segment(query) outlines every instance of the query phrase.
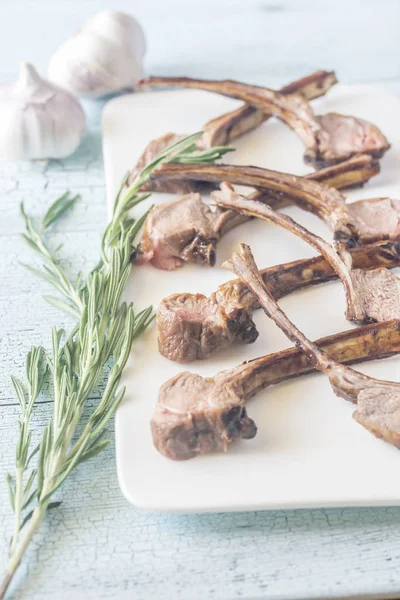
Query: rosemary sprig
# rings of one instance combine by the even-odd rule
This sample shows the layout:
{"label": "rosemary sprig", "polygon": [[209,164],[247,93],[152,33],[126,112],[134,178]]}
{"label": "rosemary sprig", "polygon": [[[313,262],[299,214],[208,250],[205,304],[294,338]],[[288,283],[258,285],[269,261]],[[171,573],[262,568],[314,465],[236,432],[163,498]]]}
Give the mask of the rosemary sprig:
{"label": "rosemary sprig", "polygon": [[[26,232],[21,235],[34,251],[38,253],[44,258],[46,262],[43,266],[43,270],[39,270],[25,264],[22,265],[36,275],[46,280],[64,296],[68,300],[62,306],[65,311],[78,318],[83,309],[83,305],[77,288],[78,282],[76,286],[70,282],[61,268],[57,259],[44,242],[43,235],[46,230],[63,216],[75,203],[80,198],[79,195],[69,199],[69,192],[67,192],[53,203],[44,216],[38,230],[35,229],[31,220],[26,213],[23,204],[20,205],[21,213],[25,223]],[[45,297],[49,302],[57,306],[61,301],[52,297]]]}
{"label": "rosemary sprig", "polygon": [[[132,306],[120,300],[131,270],[132,245],[146,215],[137,220],[130,217],[131,209],[150,195],[139,191],[158,165],[165,161],[212,162],[229,150],[224,147],[207,151],[197,151],[194,141],[201,136],[202,132],[184,139],[159,154],[137,177],[127,191],[125,178],[116,197],[112,218],[103,235],[101,245],[101,260],[85,280],[80,274],[75,282],[69,281],[56,256],[45,243],[44,236],[49,227],[60,219],[77,202],[78,196],[71,198],[67,192],[51,206],[37,228],[21,205],[21,210],[25,225],[24,239],[45,261],[41,269],[27,268],[47,281],[60,293],[61,297],[45,296],[46,300],[74,317],[76,324],[67,339],[63,330],[53,328],[51,352],[47,353],[42,347],[32,347],[26,358],[26,385],[16,378],[11,378],[21,410],[17,440],[15,474],[6,474],[11,506],[14,513],[14,532],[10,545],[10,555],[4,579],[0,589],[0,600],[4,597],[9,585],[34,534],[48,510],[61,503],[51,501],[54,494],[74,469],[83,462],[97,455],[110,443],[104,436],[108,424],[124,396],[125,388],[119,389],[121,374],[129,357],[133,341],[143,333],[153,319],[152,306],[136,314]],[[49,378],[53,404],[53,415],[44,426],[39,444],[32,449],[30,422],[35,403],[42,390],[45,378]],[[96,387],[104,377],[108,368],[107,380],[100,399],[88,416],[84,410]],[[31,466],[34,459],[37,466]]]}

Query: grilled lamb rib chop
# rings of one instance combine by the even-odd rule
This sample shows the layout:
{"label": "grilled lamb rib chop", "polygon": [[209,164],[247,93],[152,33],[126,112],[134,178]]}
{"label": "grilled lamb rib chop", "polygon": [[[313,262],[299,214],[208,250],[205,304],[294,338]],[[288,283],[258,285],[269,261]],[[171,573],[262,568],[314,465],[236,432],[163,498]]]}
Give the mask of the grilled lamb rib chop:
{"label": "grilled lamb rib chop", "polygon": [[[335,240],[345,242],[347,246],[352,247],[358,244],[367,243],[388,239],[396,239],[400,232],[400,201],[383,198],[362,200],[346,205],[344,196],[338,191],[318,181],[317,173],[304,177],[291,175],[257,167],[232,165],[185,165],[163,164],[152,173],[153,181],[181,179],[200,180],[211,182],[229,181],[230,183],[254,187],[265,191],[267,196],[259,196],[275,208],[288,203],[294,203],[301,208],[315,214],[325,222],[334,233]],[[353,162],[347,163],[346,167],[355,166],[358,161],[367,164],[364,158],[357,157]]]}
{"label": "grilled lamb rib chop", "polygon": [[[173,460],[183,460],[192,458],[198,455],[216,451],[225,451],[230,443],[237,439],[254,437],[256,430],[254,422],[247,415],[245,405],[247,400],[265,388],[283,381],[314,371],[314,366],[303,352],[296,348],[290,348],[240,365],[230,370],[221,372],[211,378],[204,378],[186,371],[175,376],[161,386],[158,401],[151,421],[152,441],[160,453]],[[332,360],[349,364],[388,357],[400,352],[400,321],[365,326],[317,340],[316,345],[328,354]]]}
{"label": "grilled lamb rib chop", "polygon": [[350,253],[344,247],[339,251],[335,250],[328,242],[313,234],[286,215],[273,211],[268,205],[249,199],[236,193],[230,184],[222,183],[220,192],[212,192],[212,198],[220,206],[271,221],[281,226],[295,234],[313,247],[326,258],[341,280],[345,289],[347,305],[346,316],[348,320],[359,324],[374,321],[385,321],[395,318],[400,318],[400,280],[386,268],[380,268],[368,271],[352,268]]}
{"label": "grilled lamb rib chop", "polygon": [[335,164],[359,154],[370,154],[376,158],[380,158],[390,147],[388,141],[376,126],[362,119],[333,113],[320,116],[315,116],[307,99],[300,94],[293,94],[286,95],[258,86],[245,84],[231,80],[215,81],[186,78],[160,77],[151,77],[139,83],[143,85],[158,86],[175,86],[202,89],[239,99],[259,109],[277,117],[297,133],[306,148],[304,156],[306,162],[310,163],[317,167]]}
{"label": "grilled lamb rib chop", "polygon": [[[240,108],[222,115],[206,123],[203,127],[204,134],[196,143],[199,149],[203,149],[221,145],[226,145],[243,134],[257,127],[271,116],[247,104]],[[313,74],[295,81],[280,90],[282,94],[300,93],[309,100],[322,96],[337,82],[335,72],[318,71]],[[128,178],[127,185],[129,186],[141,170],[151,162],[157,154],[180,139],[185,136],[172,133],[167,134],[150,142],[146,147]],[[215,185],[203,182],[189,181],[162,181],[158,182],[151,182],[146,186],[149,191],[172,193],[207,192],[215,188]]]}
{"label": "grilled lamb rib chop", "polygon": [[[267,113],[247,104],[246,104],[240,108],[220,116],[206,123],[203,128],[204,134],[199,144],[202,148],[208,148],[213,146],[229,144],[233,140],[254,129],[273,115]],[[321,70],[281,88],[280,93],[286,95],[298,93],[308,100],[314,99],[324,95],[337,81],[335,73]]]}
{"label": "grilled lamb rib chop", "polygon": [[318,370],[326,374],[329,378],[332,388],[336,395],[357,404],[357,410],[352,415],[357,421],[376,436],[393,445],[400,447],[400,383],[384,381],[369,377],[339,363],[310,341],[300,332],[279,307],[265,286],[249,247],[242,244],[241,254],[235,253],[230,261],[225,262],[225,267],[232,271],[253,291],[265,313],[272,319],[289,339],[306,354],[310,363]]}
{"label": "grilled lamb rib chop", "polygon": [[[181,363],[188,363],[194,360],[207,358],[219,350],[228,346],[237,340],[244,343],[252,343],[258,338],[258,332],[251,316],[253,310],[259,308],[256,298],[239,280],[233,280],[221,285],[210,297],[199,294],[178,293],[163,299],[158,308],[157,318],[158,347],[161,354],[168,359]],[[335,279],[337,275],[328,261],[322,255],[313,258],[300,260],[264,269],[261,273],[265,284],[276,300],[291,293],[296,290]],[[394,267],[400,265],[400,245],[393,243],[382,243],[351,250],[353,268],[365,270],[379,267]]]}
{"label": "grilled lamb rib chop", "polygon": [[[216,243],[227,232],[250,218],[235,211],[218,209],[214,212],[203,202],[198,194],[190,193],[177,200],[154,207],[146,221],[141,243],[136,256],[137,265],[150,261],[157,268],[170,270],[179,267],[185,262],[192,262],[214,266],[215,262]],[[314,181],[327,182],[330,186],[340,188],[363,183],[379,171],[379,163],[370,157],[365,156],[356,158],[336,166],[321,170],[306,177]],[[270,202],[274,208],[279,208],[288,204],[286,197],[256,191],[251,195],[251,199]]]}

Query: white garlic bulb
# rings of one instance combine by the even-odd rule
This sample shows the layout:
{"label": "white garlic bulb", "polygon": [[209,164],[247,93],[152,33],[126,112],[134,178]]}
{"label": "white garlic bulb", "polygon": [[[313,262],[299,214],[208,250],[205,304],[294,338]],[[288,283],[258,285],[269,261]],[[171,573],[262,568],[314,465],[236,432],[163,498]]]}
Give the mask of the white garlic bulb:
{"label": "white garlic bulb", "polygon": [[96,15],[83,25],[77,33],[58,48],[50,62],[49,69],[49,76],[51,80],[78,95],[98,97],[128,89],[133,89],[136,83],[142,76],[142,63],[145,52],[145,40],[143,31],[137,20],[126,14],[115,11],[105,11]]}
{"label": "white garlic bulb", "polygon": [[20,69],[20,78],[15,84],[0,86],[0,158],[8,160],[27,160],[57,158],[63,158],[71,154],[79,145],[85,131],[85,116],[79,101],[68,92],[41,78],[30,63],[22,63]]}

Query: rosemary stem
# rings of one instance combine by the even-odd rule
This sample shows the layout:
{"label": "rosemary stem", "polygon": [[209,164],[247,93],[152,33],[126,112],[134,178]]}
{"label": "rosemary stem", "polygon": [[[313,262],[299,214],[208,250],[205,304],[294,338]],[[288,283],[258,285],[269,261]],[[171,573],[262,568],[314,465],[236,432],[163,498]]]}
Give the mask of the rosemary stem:
{"label": "rosemary stem", "polygon": [[18,467],[16,471],[15,488],[15,522],[14,533],[11,544],[10,549],[10,555],[13,554],[17,546],[21,523],[22,496],[22,488],[23,476],[24,468]]}
{"label": "rosemary stem", "polygon": [[29,544],[32,538],[42,521],[47,509],[47,503],[38,505],[34,511],[18,547],[14,550],[10,556],[5,575],[0,587],[0,600],[3,600],[14,575]]}

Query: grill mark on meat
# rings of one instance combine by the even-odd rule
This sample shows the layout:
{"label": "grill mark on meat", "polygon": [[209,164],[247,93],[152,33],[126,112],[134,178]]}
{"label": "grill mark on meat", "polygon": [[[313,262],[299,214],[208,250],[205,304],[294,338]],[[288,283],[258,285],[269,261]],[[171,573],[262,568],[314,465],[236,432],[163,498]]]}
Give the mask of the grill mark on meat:
{"label": "grill mark on meat", "polygon": [[157,86],[163,85],[203,89],[241,100],[280,119],[294,131],[300,138],[306,149],[304,156],[305,161],[319,167],[338,163],[358,154],[370,154],[378,159],[391,147],[387,139],[376,126],[362,119],[358,119],[354,117],[330,113],[318,117],[314,116],[312,109],[307,99],[299,93],[286,95],[258,86],[246,84],[231,80],[218,81],[194,79],[183,77],[179,78],[167,77],[151,77],[139,83],[146,85]]}
{"label": "grill mark on meat", "polygon": [[316,369],[327,375],[335,394],[356,404],[358,409],[353,413],[354,419],[376,436],[393,445],[400,448],[400,383],[379,380],[362,374],[347,366],[340,364],[306,337],[289,319],[279,307],[266,287],[258,270],[249,247],[243,244],[241,248],[241,254],[235,253],[230,261],[225,262],[225,267],[234,272],[252,291],[256,296],[266,315],[270,317],[290,340],[303,350],[309,361]]}
{"label": "grill mark on meat", "polygon": [[[292,232],[314,248],[327,259],[343,283],[347,303],[346,318],[350,321],[357,323],[366,323],[373,320],[382,321],[392,318],[400,318],[400,283],[394,274],[387,269],[377,269],[370,271],[364,276],[362,271],[352,268],[351,255],[344,247],[337,251],[327,242],[318,236],[313,234],[286,215],[273,211],[268,205],[255,201],[250,200],[236,193],[230,184],[222,183],[220,192],[212,192],[212,198],[217,204],[225,208],[235,209],[239,212],[264,219],[272,222]],[[386,292],[385,303],[382,302],[382,296]],[[368,279],[368,285],[365,284]]]}
{"label": "grill mark on meat", "polygon": [[[247,287],[239,280],[232,280],[221,285],[208,297],[201,294],[177,293],[162,299],[157,312],[157,324],[158,346],[160,353],[168,359],[180,363],[188,363],[195,360],[208,358],[217,351],[237,342],[252,343],[258,338],[258,332],[252,318],[252,311],[259,308],[257,300]],[[261,271],[263,280],[273,297],[277,300],[297,290],[332,280],[338,277],[329,262],[322,255],[267,268]],[[395,267],[400,265],[400,245],[393,243],[382,243],[353,249],[351,255],[353,268],[359,270],[368,270],[380,267]]]}
{"label": "grill mark on meat", "polygon": [[[333,232],[336,241],[345,243],[349,248],[359,244],[389,239],[396,239],[400,231],[400,202],[396,200],[374,199],[361,200],[347,205],[344,196],[337,190],[318,181],[316,176],[300,177],[257,167],[232,165],[184,165],[164,164],[154,171],[152,177],[155,181],[180,179],[199,180],[210,182],[227,181],[233,184],[245,185],[266,191],[268,195],[259,197],[277,209],[285,203],[294,203],[304,210],[311,212],[323,220]],[[332,180],[350,181],[351,171],[336,172],[336,176],[326,171],[323,173],[325,180],[332,185]],[[360,170],[354,172],[365,174],[366,162],[363,165],[359,164]],[[384,226],[390,213],[388,229]],[[270,203],[271,198],[278,199]],[[377,229],[376,223],[381,224]]]}
{"label": "grill mark on meat", "polygon": [[[161,386],[158,399],[151,422],[153,442],[158,451],[170,459],[177,460],[189,459],[201,454],[218,451],[226,451],[230,443],[241,438],[249,439],[256,434],[256,425],[244,410],[246,401],[263,389],[289,379],[312,372],[316,369],[299,348],[292,348],[255,359],[230,370],[221,372],[209,379],[186,371],[175,376]],[[317,341],[316,345],[325,351],[333,360],[349,364],[388,357],[400,352],[400,321],[369,325],[323,338]]]}

